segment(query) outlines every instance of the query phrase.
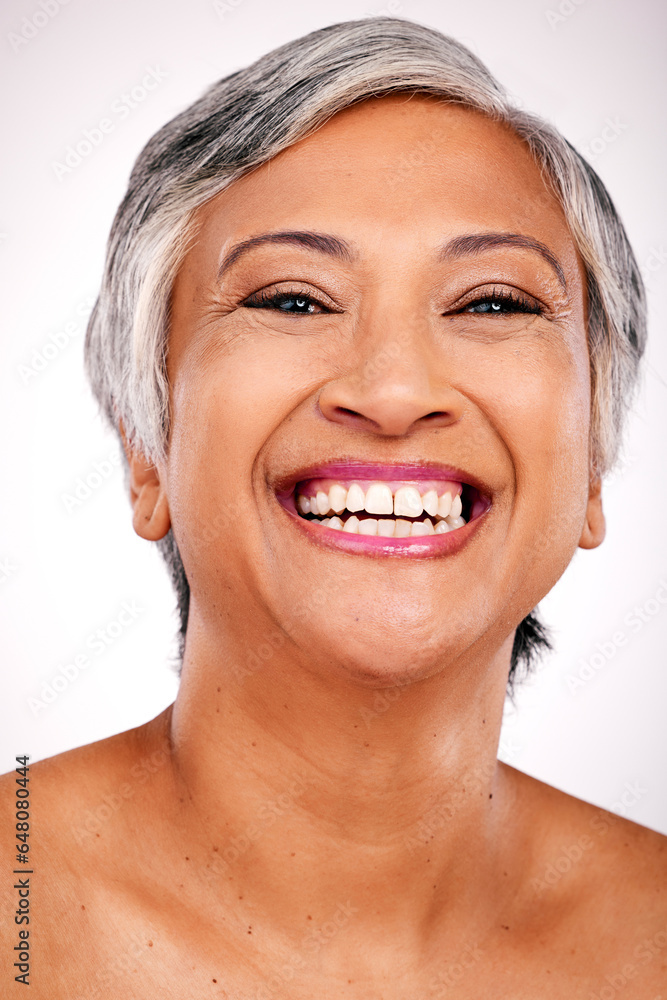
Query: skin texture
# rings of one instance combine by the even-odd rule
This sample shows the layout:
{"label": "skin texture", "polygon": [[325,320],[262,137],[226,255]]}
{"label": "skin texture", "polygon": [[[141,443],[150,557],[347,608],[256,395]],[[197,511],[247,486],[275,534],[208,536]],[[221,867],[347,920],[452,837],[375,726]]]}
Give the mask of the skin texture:
{"label": "skin texture", "polygon": [[[176,704],[145,727],[40,764],[32,770],[43,804],[34,868],[48,874],[35,898],[42,967],[53,969],[57,983],[34,980],[36,997],[109,996],[426,998],[431,997],[588,997],[626,976],[625,996],[655,998],[664,979],[667,933],[664,838],[564,794],[495,761],[514,629],[559,578],[578,547],[593,548],[605,535],[599,483],[589,479],[590,383],[583,270],[563,215],[521,140],[480,115],[424,97],[398,95],[363,102],[244,178],[199,210],[195,237],[175,283],[168,362],[173,414],[168,460],[157,469],[129,448],[135,531],[150,540],[174,530],[193,592],[182,682]],[[452,556],[407,560],[351,555],[313,543],[298,532],[275,498],[276,483],[304,465],[340,460],[441,463],[462,468],[482,482],[492,505],[468,543]],[[335,235],[352,249],[345,260],[288,243],[253,248],[218,278],[224,256],[242,239],[287,229]],[[540,240],[558,260],[566,282],[534,251],[511,245],[441,259],[438,248],[459,235],[489,232],[514,233]],[[300,317],[248,306],[251,295],[273,287],[314,297],[324,308]],[[509,289],[540,304],[541,312],[489,316],[464,310],[476,297]]]}

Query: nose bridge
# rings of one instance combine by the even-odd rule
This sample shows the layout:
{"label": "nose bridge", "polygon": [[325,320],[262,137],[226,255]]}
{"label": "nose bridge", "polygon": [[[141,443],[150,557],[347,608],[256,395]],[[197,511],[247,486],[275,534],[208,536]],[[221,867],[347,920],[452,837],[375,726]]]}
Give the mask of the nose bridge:
{"label": "nose bridge", "polygon": [[401,296],[385,289],[384,294],[367,302],[358,319],[354,341],[344,373],[324,387],[320,393],[319,404],[323,415],[338,422],[363,423],[377,433],[392,435],[408,433],[418,421],[428,418],[430,423],[449,424],[461,416],[461,398],[444,377],[432,326],[425,303],[417,303],[413,297],[403,297],[400,307]]}
{"label": "nose bridge", "polygon": [[432,362],[432,336],[426,316],[416,310],[404,308],[398,311],[387,306],[381,307],[371,305],[368,310],[368,314],[361,324],[357,334],[356,344],[359,355],[357,376],[362,383],[369,383],[368,389],[374,381],[394,383],[396,388],[404,381],[406,388],[428,377]]}

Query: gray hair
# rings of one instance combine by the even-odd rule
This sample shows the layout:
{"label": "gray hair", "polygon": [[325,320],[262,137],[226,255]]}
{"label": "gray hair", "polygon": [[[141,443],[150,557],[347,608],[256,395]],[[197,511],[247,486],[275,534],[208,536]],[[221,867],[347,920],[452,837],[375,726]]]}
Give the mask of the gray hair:
{"label": "gray hair", "polygon": [[[115,428],[121,420],[128,439],[155,462],[166,457],[170,420],[166,364],[171,286],[191,240],[194,210],[242,176],[316,130],[338,112],[364,99],[394,92],[425,93],[476,110],[508,126],[524,140],[561,205],[586,272],[588,297],[588,335],[591,371],[591,466],[594,475],[601,476],[611,468],[618,454],[624,419],[633,395],[646,336],[644,290],[637,263],[611,199],[597,174],[551,124],[515,106],[483,64],[463,45],[433,29],[408,20],[380,16],[327,26],[269,52],[251,65],[224,78],[156,133],[139,155],[111,230],[102,287],[89,322],[86,340],[86,368],[97,400]],[[535,616],[528,616],[517,630],[510,679],[521,662],[527,666],[537,649],[549,643]],[[178,593],[183,635],[187,621],[189,589],[172,532],[160,544]]]}

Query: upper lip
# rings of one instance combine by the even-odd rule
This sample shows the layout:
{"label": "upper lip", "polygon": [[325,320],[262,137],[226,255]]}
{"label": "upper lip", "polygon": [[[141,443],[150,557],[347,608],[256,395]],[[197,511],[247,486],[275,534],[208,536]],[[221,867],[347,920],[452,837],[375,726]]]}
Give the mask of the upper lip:
{"label": "upper lip", "polygon": [[287,496],[293,491],[297,483],[308,479],[321,478],[355,480],[402,480],[406,481],[440,479],[463,483],[473,487],[482,495],[490,499],[492,490],[480,477],[454,466],[428,462],[394,463],[370,462],[363,460],[349,458],[308,465],[281,476],[273,482],[274,489],[277,494]]}

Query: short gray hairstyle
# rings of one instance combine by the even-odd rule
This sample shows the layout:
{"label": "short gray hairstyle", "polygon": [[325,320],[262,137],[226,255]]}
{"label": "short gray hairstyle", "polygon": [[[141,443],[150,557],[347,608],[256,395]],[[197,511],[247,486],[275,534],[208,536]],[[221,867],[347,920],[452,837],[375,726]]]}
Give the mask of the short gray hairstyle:
{"label": "short gray hairstyle", "polygon": [[[101,290],[91,316],[86,337],[86,368],[96,397],[114,428],[122,421],[127,438],[155,462],[167,456],[170,422],[167,368],[170,297],[173,281],[188,248],[195,210],[243,175],[315,131],[338,112],[365,99],[395,92],[424,93],[476,110],[508,126],[524,140],[562,207],[586,272],[588,299],[588,336],[591,371],[591,473],[601,476],[611,468],[618,454],[624,419],[633,395],[646,336],[646,310],[642,279],[626,233],[603,183],[590,166],[550,123],[517,107],[476,56],[458,42],[433,29],[405,19],[376,17],[327,26],[269,52],[251,65],[224,78],[157,132],[139,155],[111,230]],[[538,620],[532,614],[517,628],[509,682],[548,641]],[[172,532],[160,544],[176,586],[184,636],[187,623],[189,588]]]}

